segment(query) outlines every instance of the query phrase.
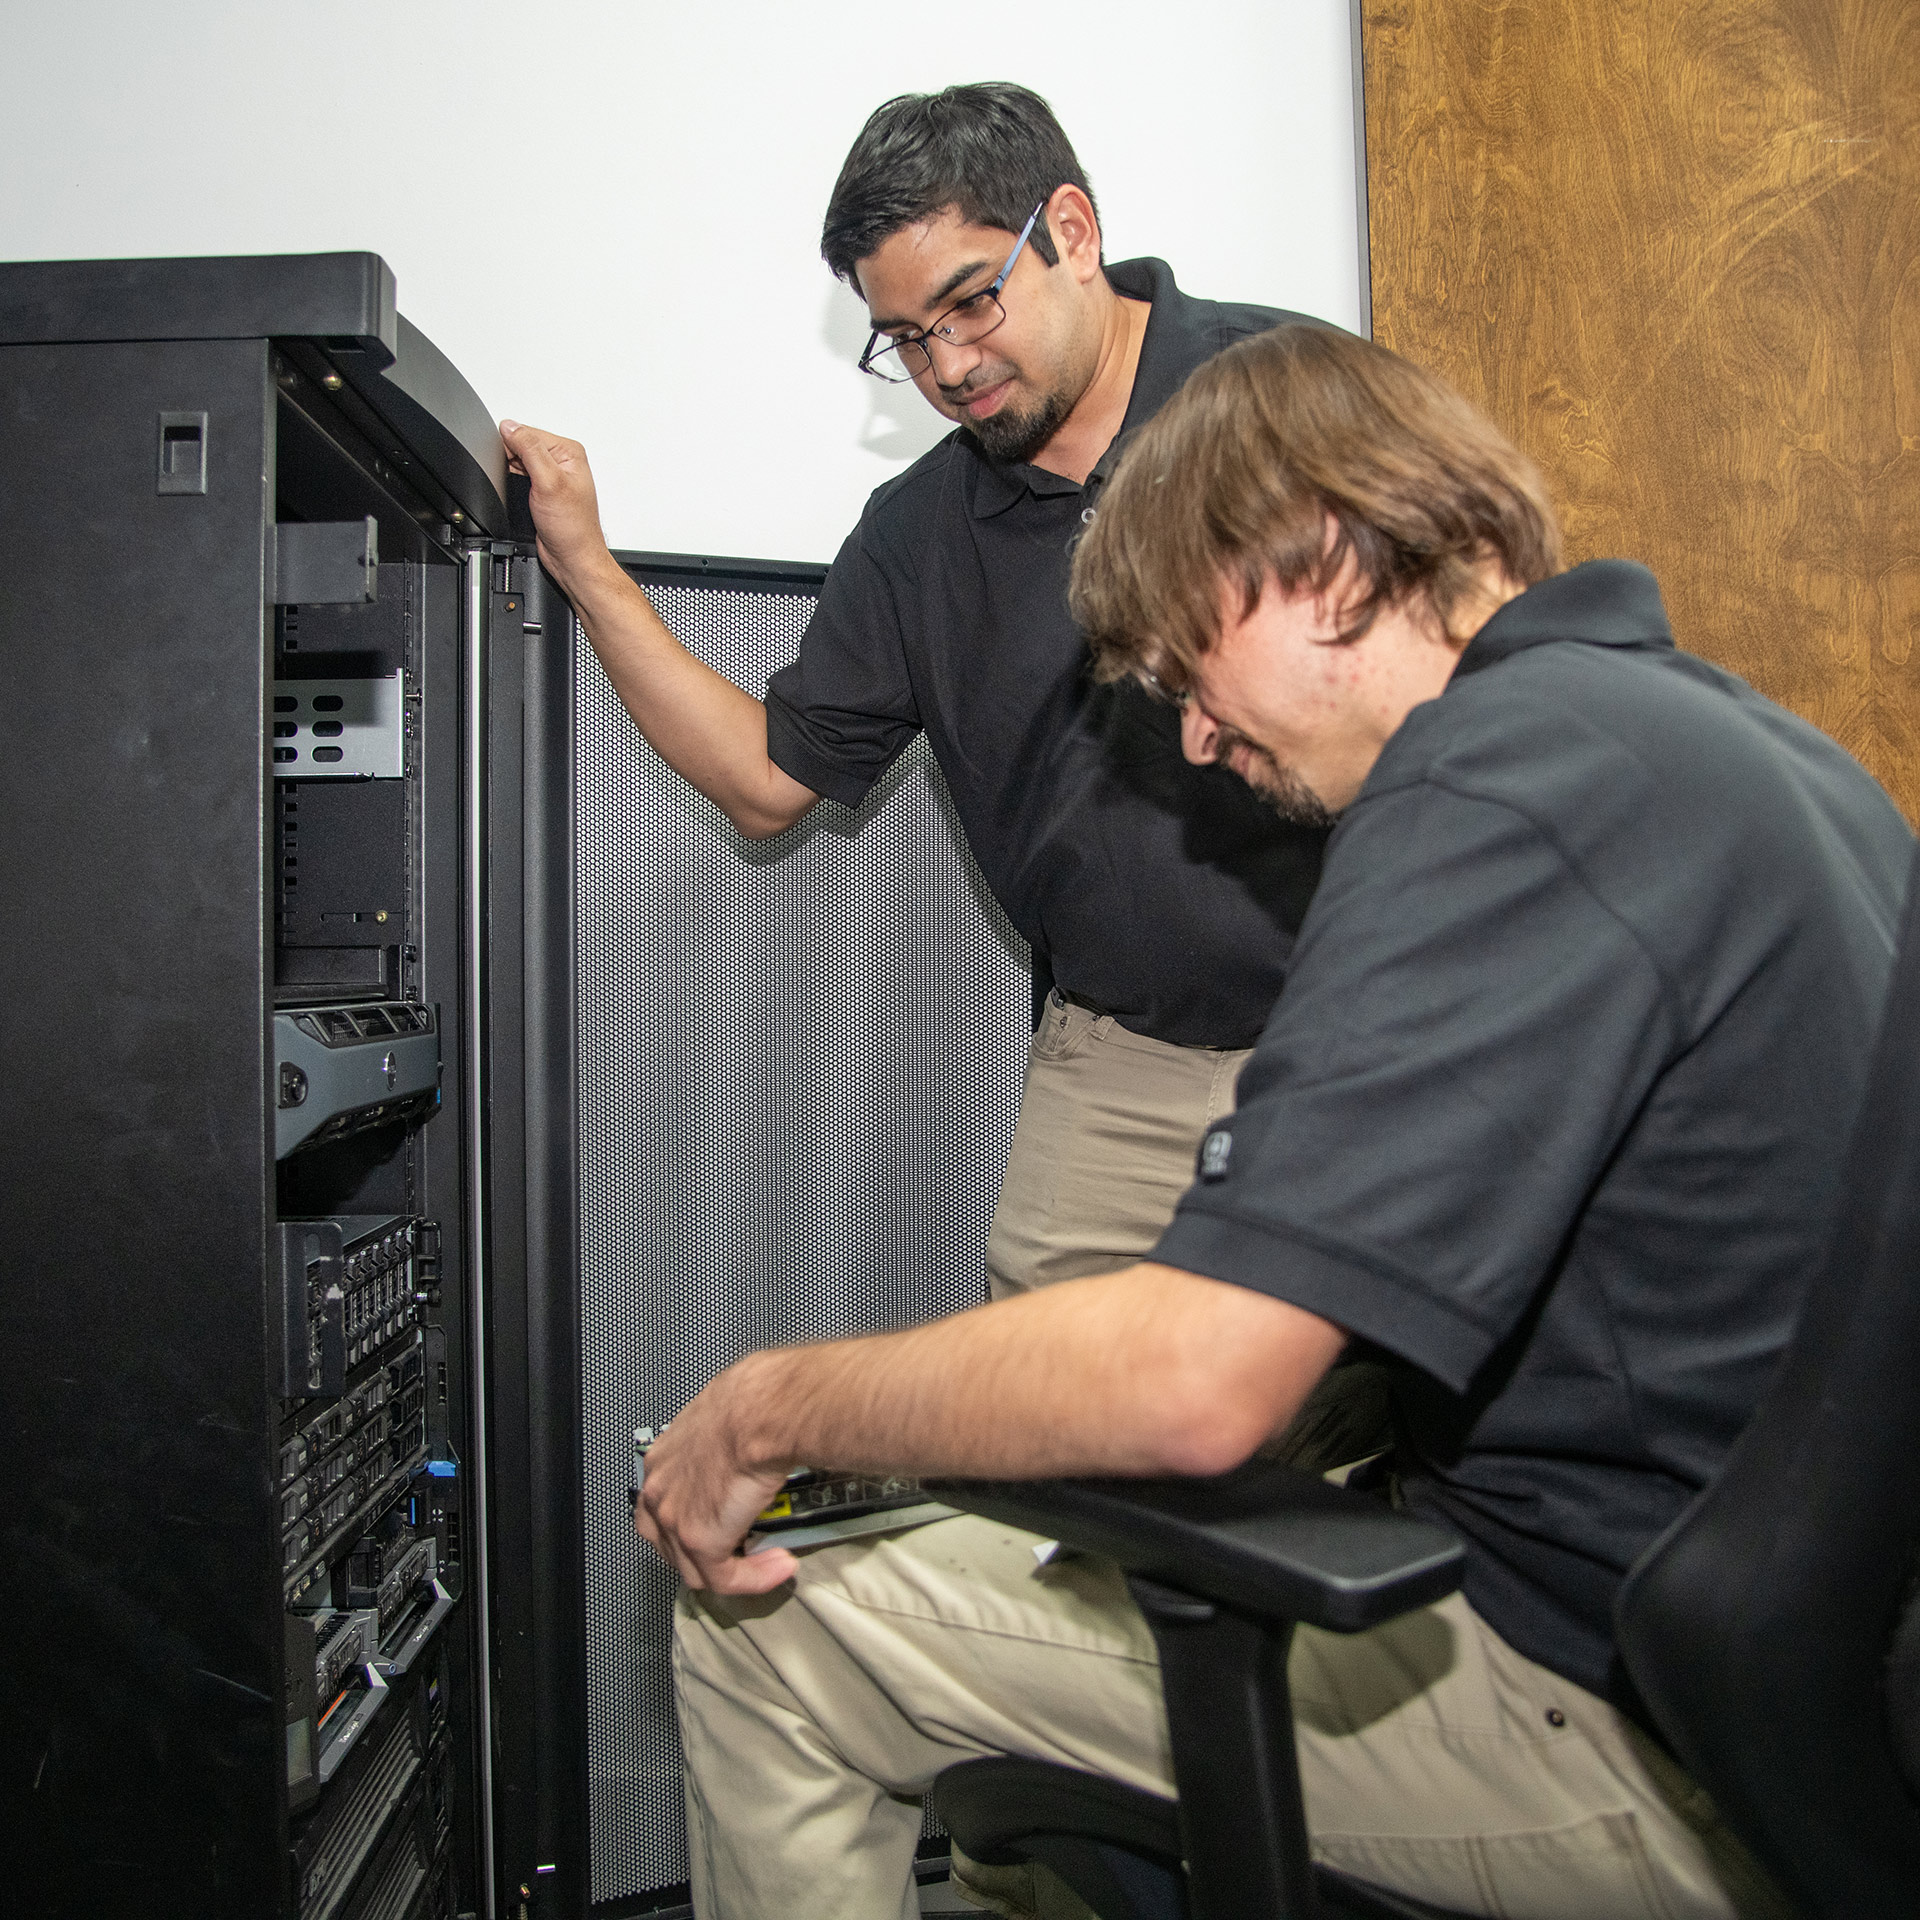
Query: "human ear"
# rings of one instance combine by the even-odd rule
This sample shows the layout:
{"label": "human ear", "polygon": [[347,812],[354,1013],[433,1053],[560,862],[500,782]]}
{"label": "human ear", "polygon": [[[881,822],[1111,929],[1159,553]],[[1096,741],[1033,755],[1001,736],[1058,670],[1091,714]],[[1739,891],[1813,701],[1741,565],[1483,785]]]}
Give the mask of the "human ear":
{"label": "human ear", "polygon": [[1057,251],[1076,279],[1085,283],[1101,271],[1101,236],[1097,217],[1087,195],[1077,186],[1064,184],[1051,195],[1042,216],[1047,222]]}

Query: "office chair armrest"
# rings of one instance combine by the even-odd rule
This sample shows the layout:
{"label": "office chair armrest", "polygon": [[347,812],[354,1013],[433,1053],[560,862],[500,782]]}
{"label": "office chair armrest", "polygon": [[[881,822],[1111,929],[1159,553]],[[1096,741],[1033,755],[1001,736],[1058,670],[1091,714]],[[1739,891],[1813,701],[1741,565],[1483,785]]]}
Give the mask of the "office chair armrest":
{"label": "office chair armrest", "polygon": [[1256,1461],[1221,1476],[1199,1479],[981,1481],[947,1480],[928,1483],[939,1499],[1115,1561],[1125,1570],[1271,1624],[1300,1623],[1340,1632],[1361,1631],[1452,1593],[1461,1584],[1465,1557],[1459,1542],[1439,1527],[1396,1512],[1377,1496],[1353,1492],[1280,1464]]}

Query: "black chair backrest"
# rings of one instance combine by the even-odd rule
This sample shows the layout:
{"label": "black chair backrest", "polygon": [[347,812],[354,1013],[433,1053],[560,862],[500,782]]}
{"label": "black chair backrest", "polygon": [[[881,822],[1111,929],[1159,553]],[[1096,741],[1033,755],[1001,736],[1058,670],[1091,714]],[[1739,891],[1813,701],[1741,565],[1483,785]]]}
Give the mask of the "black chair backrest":
{"label": "black chair backrest", "polygon": [[1920,1914],[1920,1612],[1913,1599],[1920,1526],[1920,928],[1920,862],[1916,862],[1874,1065],[1847,1165],[1836,1232],[1781,1371],[1721,1475],[1635,1567],[1615,1609],[1619,1645],[1642,1697],[1695,1777],[1801,1904],[1825,1915]]}

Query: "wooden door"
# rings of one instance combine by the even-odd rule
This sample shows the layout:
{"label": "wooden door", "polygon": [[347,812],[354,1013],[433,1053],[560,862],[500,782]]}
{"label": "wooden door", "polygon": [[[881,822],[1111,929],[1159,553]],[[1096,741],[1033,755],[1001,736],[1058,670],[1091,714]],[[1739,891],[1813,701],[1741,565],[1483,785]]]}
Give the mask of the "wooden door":
{"label": "wooden door", "polygon": [[1920,821],[1920,5],[1897,0],[1359,0],[1364,66],[1366,192],[1375,337],[1450,378],[1542,461],[1562,510],[1570,562],[1611,553],[1645,560],[1659,576],[1680,643],[1728,667],[1841,740]]}

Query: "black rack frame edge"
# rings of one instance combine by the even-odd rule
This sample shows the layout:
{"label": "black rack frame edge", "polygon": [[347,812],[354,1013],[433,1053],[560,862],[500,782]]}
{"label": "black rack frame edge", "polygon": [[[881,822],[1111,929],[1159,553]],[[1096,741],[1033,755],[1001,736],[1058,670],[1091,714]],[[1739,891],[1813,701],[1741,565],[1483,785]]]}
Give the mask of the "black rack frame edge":
{"label": "black rack frame edge", "polygon": [[584,1913],[591,1893],[585,1571],[584,1388],[580,1276],[577,925],[574,892],[574,620],[572,608],[530,558],[512,569],[524,581],[525,701],[523,710],[525,862],[526,1311],[529,1391],[528,1476],[532,1492],[534,1671],[533,1767],[538,1864],[552,1863],[557,1873],[532,1883],[560,1913]]}
{"label": "black rack frame edge", "polygon": [[827,577],[827,563],[763,560],[726,556],[706,556],[614,549],[613,557],[622,568],[643,579],[668,584],[740,585],[766,589],[817,593]]}

